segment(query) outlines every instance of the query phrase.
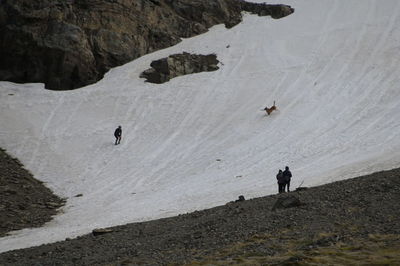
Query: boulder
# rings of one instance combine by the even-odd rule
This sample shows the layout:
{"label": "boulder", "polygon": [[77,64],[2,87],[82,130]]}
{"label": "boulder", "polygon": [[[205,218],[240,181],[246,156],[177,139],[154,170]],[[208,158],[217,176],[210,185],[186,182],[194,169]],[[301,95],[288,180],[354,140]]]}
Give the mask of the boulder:
{"label": "boulder", "polygon": [[243,195],[240,195],[236,201],[234,202],[238,202],[245,201],[245,199]]}
{"label": "boulder", "polygon": [[275,4],[257,3],[252,3],[244,1],[240,1],[242,10],[245,11],[262,16],[271,16],[272,18],[277,19],[285,17],[293,13],[295,9],[291,7],[291,6],[279,4]]}
{"label": "boulder", "polygon": [[113,230],[112,229],[102,228],[96,228],[98,229],[93,229],[92,232],[93,236],[96,236],[105,234],[113,232]]}
{"label": "boulder", "polygon": [[278,209],[284,209],[288,208],[297,207],[304,205],[298,198],[292,195],[288,195],[290,196],[285,196],[279,197],[273,206],[272,211],[274,211]]}
{"label": "boulder", "polygon": [[150,65],[152,68],[146,70],[141,73],[140,77],[145,78],[147,82],[156,83],[158,84],[166,82],[175,77],[196,73],[208,71],[214,71],[220,69],[217,65],[219,62],[215,54],[203,55],[191,54],[185,52],[181,54],[175,54],[168,57],[153,61]]}

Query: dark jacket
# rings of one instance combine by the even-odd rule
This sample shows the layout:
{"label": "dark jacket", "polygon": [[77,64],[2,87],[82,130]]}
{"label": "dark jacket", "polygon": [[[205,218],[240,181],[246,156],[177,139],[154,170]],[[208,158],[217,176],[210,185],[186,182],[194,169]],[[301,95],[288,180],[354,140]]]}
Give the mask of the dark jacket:
{"label": "dark jacket", "polygon": [[278,181],[279,184],[284,184],[286,182],[284,178],[284,177],[283,173],[280,169],[276,177]]}
{"label": "dark jacket", "polygon": [[116,137],[120,137],[122,134],[122,129],[119,127],[115,130],[114,135]]}
{"label": "dark jacket", "polygon": [[283,175],[285,182],[289,182],[291,179],[292,175],[290,171],[291,170],[285,169],[287,170],[283,171]]}

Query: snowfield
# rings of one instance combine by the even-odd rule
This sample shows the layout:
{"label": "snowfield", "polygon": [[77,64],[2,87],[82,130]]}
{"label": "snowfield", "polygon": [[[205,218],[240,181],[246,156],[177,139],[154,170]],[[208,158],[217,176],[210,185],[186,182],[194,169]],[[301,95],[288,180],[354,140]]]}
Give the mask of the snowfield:
{"label": "snowfield", "polygon": [[[0,146],[19,159],[35,176],[67,201],[60,214],[41,228],[20,230],[0,239],[0,252],[58,241],[89,233],[92,229],[171,216],[224,204],[244,195],[246,199],[277,193],[276,172],[288,165],[293,172],[292,186],[314,186],[400,166],[400,0],[286,0],[278,3],[288,4],[295,8],[295,13],[280,20],[244,14],[243,22],[230,30],[219,24],[203,35],[184,40],[176,46],[147,55],[108,72],[104,79],[93,85],[72,91],[45,91],[43,84],[18,84],[0,81]],[[146,83],[138,75],[149,66],[150,62],[183,51],[201,54],[215,53],[221,62],[219,71],[183,76],[161,85]],[[115,146],[113,132],[119,124],[123,131],[121,145]],[[268,116],[260,110],[275,101],[279,110]]]}

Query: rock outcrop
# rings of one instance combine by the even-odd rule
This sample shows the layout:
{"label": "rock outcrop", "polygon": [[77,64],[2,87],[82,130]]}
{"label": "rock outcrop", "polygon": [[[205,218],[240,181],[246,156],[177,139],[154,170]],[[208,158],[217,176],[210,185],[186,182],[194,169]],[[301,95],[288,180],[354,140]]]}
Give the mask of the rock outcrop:
{"label": "rock outcrop", "polygon": [[[248,3],[238,0],[96,0],[43,0],[39,1],[21,0],[0,0],[0,79],[16,82],[44,82],[47,89],[62,90],[78,88],[98,81],[111,68],[123,64],[150,52],[174,45],[181,40],[204,32],[211,26],[223,23],[229,28],[241,22],[241,10],[254,12],[270,5]],[[276,17],[287,14],[288,6],[273,7],[274,13],[259,12]]]}
{"label": "rock outcrop", "polygon": [[284,5],[268,5],[264,3],[252,3],[244,1],[240,1],[241,5],[241,9],[244,11],[250,12],[250,13],[259,15],[260,16],[270,16],[273,18],[278,19],[289,15],[293,13],[295,9],[290,6]]}
{"label": "rock outcrop", "polygon": [[146,70],[141,74],[140,78],[145,78],[148,82],[160,84],[168,81],[172,78],[184,75],[208,71],[214,71],[220,68],[216,65],[219,63],[215,54],[203,55],[190,54],[185,52],[181,54],[175,54],[168,57],[153,61],[150,65],[152,68]]}
{"label": "rock outcrop", "polygon": [[41,182],[33,178],[32,174],[26,170],[18,160],[9,156],[4,150],[0,149],[0,237],[7,235],[8,232],[21,229],[41,226],[52,219],[52,216],[57,214],[57,209],[64,205],[65,200],[58,197]]}

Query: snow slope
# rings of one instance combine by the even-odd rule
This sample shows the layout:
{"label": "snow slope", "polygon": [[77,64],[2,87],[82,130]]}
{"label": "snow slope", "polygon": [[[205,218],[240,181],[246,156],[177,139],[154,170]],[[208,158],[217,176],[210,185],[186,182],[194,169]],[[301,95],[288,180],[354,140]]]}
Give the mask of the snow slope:
{"label": "snow slope", "polygon": [[[400,1],[396,0],[286,0],[281,3],[292,5],[296,11],[291,16],[278,20],[245,14],[243,23],[229,30],[220,25],[213,28],[207,33],[184,41],[176,46],[150,54],[110,71],[99,83],[74,91],[59,92],[44,90],[42,84],[16,84],[0,81],[0,146],[19,159],[39,179],[43,181],[59,196],[69,198],[63,212],[42,228],[22,230],[0,239],[0,252],[52,242],[87,233],[96,228],[165,217],[224,204],[242,195],[249,198],[277,193],[276,172],[289,164],[294,176],[291,186],[313,186],[399,166],[400,160],[400,44]],[[144,83],[138,76],[153,60],[184,51],[195,53],[216,53],[221,63],[218,71],[179,77],[161,85]],[[122,124],[123,136],[121,145],[114,146],[113,130]],[[268,117],[260,110],[275,100],[279,110]]]}

